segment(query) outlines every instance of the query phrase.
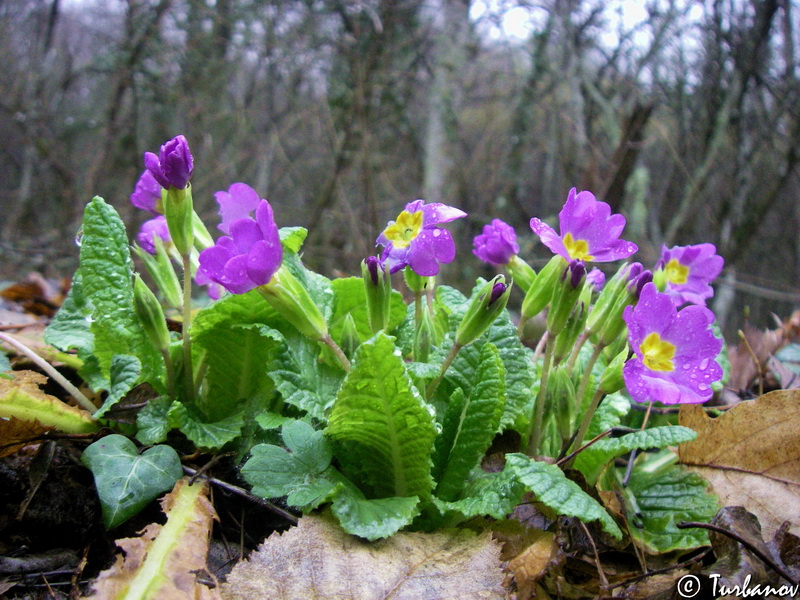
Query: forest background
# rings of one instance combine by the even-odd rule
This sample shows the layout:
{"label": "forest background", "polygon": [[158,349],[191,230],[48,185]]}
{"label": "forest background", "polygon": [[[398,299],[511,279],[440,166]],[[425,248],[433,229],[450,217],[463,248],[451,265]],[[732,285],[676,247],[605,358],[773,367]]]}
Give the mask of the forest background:
{"label": "forest background", "polygon": [[491,218],[502,218],[517,229],[525,258],[537,268],[549,255],[527,227],[531,216],[555,216],[571,187],[590,190],[629,219],[625,237],[641,246],[636,258],[651,268],[662,246],[713,242],[726,262],[712,306],[729,337],[748,319],[757,326],[772,326],[772,313],[785,317],[800,304],[800,169],[800,8],[794,0],[513,1],[431,0],[0,0],[0,279],[16,279],[33,269],[52,277],[72,273],[77,264],[76,237],[85,203],[98,194],[117,207],[133,234],[146,216],[127,202],[143,166],[142,154],[182,132],[195,155],[194,204],[205,221],[214,223],[214,193],[237,181],[248,183],[273,204],[279,226],[300,225],[311,229],[303,261],[324,274],[357,274],[362,258],[374,252],[375,237],[407,202],[419,197],[460,207],[472,217],[453,228],[461,258],[443,272],[443,279],[467,291],[476,275],[491,275],[491,269],[471,256],[471,240]]}

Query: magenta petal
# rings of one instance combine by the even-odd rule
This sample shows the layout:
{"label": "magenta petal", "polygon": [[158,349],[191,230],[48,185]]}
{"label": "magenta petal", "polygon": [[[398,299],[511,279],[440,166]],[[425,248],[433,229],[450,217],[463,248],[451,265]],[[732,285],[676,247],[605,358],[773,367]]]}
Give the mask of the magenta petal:
{"label": "magenta petal", "polygon": [[224,286],[233,293],[238,294],[244,293],[256,287],[255,283],[251,281],[248,275],[247,262],[247,255],[241,254],[232,258],[225,266],[220,282]]}
{"label": "magenta petal", "polygon": [[256,221],[258,224],[262,233],[263,238],[265,239],[279,242],[279,234],[277,226],[274,219],[273,211],[270,204],[265,200],[261,200],[256,209]]}
{"label": "magenta petal", "polygon": [[637,358],[629,361],[623,366],[623,375],[630,397],[638,402],[647,402],[652,401],[670,405],[689,403],[701,403],[710,399],[713,393],[709,384],[705,390],[696,389],[662,374],[654,372],[648,369]]}
{"label": "magenta petal", "polygon": [[222,275],[226,265],[233,257],[233,252],[226,245],[222,244],[218,241],[216,245],[202,251],[199,256],[200,269],[212,280],[218,281]]}
{"label": "magenta petal", "polygon": [[215,193],[215,198],[220,207],[220,213],[222,220],[218,228],[228,234],[230,225],[233,221],[250,216],[251,212],[255,210],[261,199],[255,190],[249,186],[243,183],[233,183],[227,192],[222,191]]}
{"label": "magenta petal", "polygon": [[169,188],[169,182],[162,173],[159,158],[158,156],[151,152],[145,152],[144,157],[144,163],[147,170],[152,174],[154,178],[159,184],[159,185],[165,189]]}
{"label": "magenta petal", "polygon": [[414,272],[421,276],[435,276],[439,271],[439,266],[435,254],[435,250],[432,237],[423,235],[426,232],[422,232],[414,241],[414,242],[409,248],[407,258],[408,264]]}
{"label": "magenta petal", "polygon": [[257,285],[263,285],[269,282],[274,274],[280,266],[282,258],[282,250],[279,242],[276,244],[265,240],[261,240],[254,244],[247,255],[247,271],[250,279]]}
{"label": "magenta petal", "polygon": [[459,209],[440,203],[432,203],[421,207],[423,214],[423,227],[429,227],[438,224],[450,222],[456,219],[465,217],[468,215]]}
{"label": "magenta petal", "polygon": [[246,254],[255,243],[263,238],[261,230],[256,222],[250,218],[245,218],[234,221],[230,225],[230,236],[233,238],[238,254]]}
{"label": "magenta petal", "polygon": [[631,345],[638,353],[638,347],[649,333],[655,332],[662,335],[676,317],[676,308],[667,295],[659,293],[655,285],[651,282],[646,284],[643,289],[636,305],[626,307],[623,316],[629,329]]}
{"label": "magenta petal", "polygon": [[530,226],[534,233],[538,235],[543,244],[556,254],[560,255],[568,260],[571,258],[563,244],[561,237],[556,233],[554,229],[537,218],[532,218],[530,222]]}

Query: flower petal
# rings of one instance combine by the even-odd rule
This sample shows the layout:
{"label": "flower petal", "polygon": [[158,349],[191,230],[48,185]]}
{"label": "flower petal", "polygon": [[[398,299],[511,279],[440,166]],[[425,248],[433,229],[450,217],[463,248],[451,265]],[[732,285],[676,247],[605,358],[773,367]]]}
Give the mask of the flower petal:
{"label": "flower petal", "polygon": [[440,203],[432,203],[420,207],[423,213],[423,227],[428,227],[438,224],[450,222],[456,219],[466,217],[467,213],[456,208]]}
{"label": "flower petal", "polygon": [[263,239],[263,235],[259,226],[252,218],[243,218],[235,221],[230,224],[230,234],[236,246],[237,253],[245,255],[256,242]]}
{"label": "flower petal", "polygon": [[249,216],[251,212],[255,210],[261,200],[257,192],[251,187],[243,183],[234,183],[229,188],[227,192],[221,191],[215,193],[215,198],[220,208],[219,213],[223,221],[217,226],[222,232],[229,233],[230,224],[234,221]]}
{"label": "flower petal", "polygon": [[530,222],[530,226],[534,233],[538,235],[542,243],[553,252],[560,255],[569,261],[571,258],[564,245],[561,236],[558,235],[553,228],[537,218],[532,218]]}
{"label": "flower petal", "polygon": [[257,285],[263,285],[269,282],[274,274],[281,265],[282,255],[282,250],[279,240],[277,244],[268,240],[260,240],[254,244],[247,255],[247,270],[249,278]]}

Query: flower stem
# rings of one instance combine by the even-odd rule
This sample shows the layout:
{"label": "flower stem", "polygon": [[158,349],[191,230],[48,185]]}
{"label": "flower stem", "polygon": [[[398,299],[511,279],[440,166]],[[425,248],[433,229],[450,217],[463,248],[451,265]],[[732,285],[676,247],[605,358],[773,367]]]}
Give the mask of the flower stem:
{"label": "flower stem", "polygon": [[97,407],[79,390],[51,365],[31,349],[10,335],[0,332],[0,340],[7,343],[25,355],[45,372],[75,399],[80,406],[92,414],[97,411]]}
{"label": "flower stem", "polygon": [[183,296],[182,319],[182,341],[184,369],[184,389],[185,401],[189,402],[193,401],[195,394],[194,376],[192,362],[191,342],[189,333],[191,322],[191,285],[192,281],[190,257],[188,252],[182,256],[183,264]]}
{"label": "flower stem", "polygon": [[331,335],[326,335],[320,340],[324,343],[331,349],[343,367],[346,372],[350,372],[351,368],[351,364],[347,357],[343,351],[330,336]]}
{"label": "flower stem", "polygon": [[537,456],[541,448],[543,420],[544,416],[544,405],[546,397],[546,392],[555,344],[553,340],[549,340],[546,346],[539,390],[535,401],[534,414],[534,421],[529,425],[527,453],[530,456]]}
{"label": "flower stem", "polygon": [[430,398],[435,392],[449,367],[462,347],[454,343],[449,353],[443,363],[439,375],[433,380],[429,384],[426,389],[426,398]]}
{"label": "flower stem", "polygon": [[585,343],[590,337],[588,332],[585,330],[577,341],[569,358],[567,366],[567,371],[571,374],[575,363],[580,353],[580,351]]}
{"label": "flower stem", "polygon": [[[584,416],[577,434],[571,447],[576,449],[580,448],[584,440],[593,416],[597,409],[601,401],[605,396],[599,388],[595,393],[589,406]],[[571,460],[566,463],[565,468],[569,468],[574,460],[574,455]],[[574,450],[572,454],[577,454]]]}
{"label": "flower stem", "polygon": [[580,408],[583,403],[583,398],[591,376],[593,368],[604,348],[604,345],[598,343],[593,352],[584,370],[576,395],[576,399],[577,409],[580,410]]}

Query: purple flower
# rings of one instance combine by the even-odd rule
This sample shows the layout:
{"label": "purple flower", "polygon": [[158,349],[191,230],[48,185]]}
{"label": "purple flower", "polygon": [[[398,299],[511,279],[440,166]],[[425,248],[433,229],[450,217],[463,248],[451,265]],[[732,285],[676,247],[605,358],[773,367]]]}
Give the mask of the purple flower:
{"label": "purple flower", "polygon": [[215,193],[215,198],[220,208],[219,210],[222,221],[217,228],[229,235],[229,229],[232,222],[249,216],[257,207],[261,201],[260,197],[254,189],[243,183],[234,183],[229,188],[227,192],[221,191]]}
{"label": "purple flower", "polygon": [[710,399],[713,393],[711,383],[720,379],[724,373],[715,360],[721,348],[722,341],[715,337],[709,327],[714,322],[714,315],[708,308],[692,305],[678,311],[669,296],[658,292],[653,282],[645,284],[637,305],[626,307],[623,317],[629,329],[629,343],[636,355],[624,365],[623,375],[627,389],[633,399],[639,402],[656,401],[666,404],[701,403]]}
{"label": "purple flower", "polygon": [[595,292],[600,292],[603,288],[605,284],[606,278],[605,274],[601,270],[594,268],[586,275],[586,282],[594,287]]}
{"label": "purple flower", "polygon": [[235,220],[229,224],[229,236],[224,236],[218,239],[215,245],[202,251],[199,257],[200,266],[198,273],[212,281],[220,284],[232,293],[241,294],[269,282],[282,263],[282,249],[278,229],[275,223],[272,209],[268,202],[262,199],[255,210],[255,219],[248,217]]}
{"label": "purple flower", "polygon": [[710,282],[720,274],[724,264],[724,259],[716,253],[716,247],[712,244],[707,243],[689,246],[676,246],[670,249],[662,245],[662,256],[657,267],[663,270],[666,277],[666,286],[665,291],[677,306],[688,303],[706,306],[706,299],[714,295],[713,289],[709,286]]}
{"label": "purple flower", "polygon": [[194,278],[196,284],[200,286],[207,286],[207,295],[213,300],[218,300],[222,294],[221,290],[222,286],[210,279],[206,273],[199,268]]}
{"label": "purple flower", "polygon": [[377,238],[376,244],[385,246],[381,258],[393,273],[408,265],[419,276],[435,276],[439,271],[439,263],[450,263],[455,257],[455,245],[449,232],[436,226],[467,216],[464,211],[439,203],[425,205],[424,200],[415,200],[407,205],[395,221],[390,221],[387,227]]}
{"label": "purple flower", "polygon": [[493,286],[491,292],[490,298],[487,306],[492,306],[506,291],[508,287],[504,282],[497,281]]}
{"label": "purple flower", "polygon": [[645,285],[653,281],[653,273],[649,270],[645,270],[641,264],[642,263],[633,263],[628,274],[628,291],[634,298],[638,300]]}
{"label": "purple flower", "polygon": [[138,244],[150,254],[156,254],[155,240],[155,236],[166,242],[171,242],[171,238],[165,216],[158,216],[143,223],[139,232],[136,237]]}
{"label": "purple flower", "polygon": [[162,197],[161,195],[162,187],[155,179],[150,171],[146,169],[142,173],[135,186],[134,192],[130,196],[131,203],[137,208],[148,211],[154,215],[159,213],[158,207]]}
{"label": "purple flower", "polygon": [[181,134],[161,146],[159,156],[147,151],[144,156],[144,162],[147,169],[164,189],[172,187],[179,189],[185,189],[193,173],[193,159],[186,138]]}
{"label": "purple flower", "polygon": [[500,219],[493,219],[491,223],[483,226],[483,233],[475,237],[473,241],[474,246],[473,253],[481,260],[492,265],[506,265],[511,258],[519,252],[519,247],[514,229]]}
{"label": "purple flower", "polygon": [[559,214],[560,235],[538,218],[531,219],[530,224],[531,228],[551,251],[569,260],[575,259],[590,262],[607,262],[627,258],[639,249],[634,243],[619,239],[626,222],[624,216],[617,214],[611,215],[609,204],[596,200],[592,192],[584,191],[578,193],[574,187],[569,193],[567,201]]}

